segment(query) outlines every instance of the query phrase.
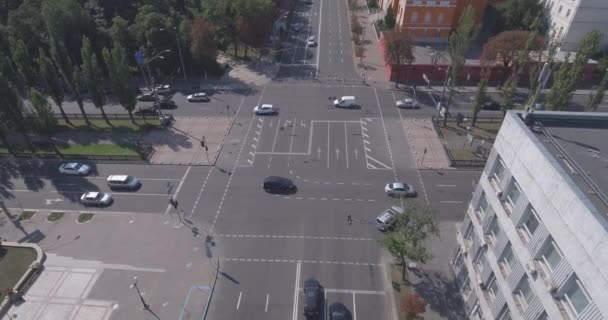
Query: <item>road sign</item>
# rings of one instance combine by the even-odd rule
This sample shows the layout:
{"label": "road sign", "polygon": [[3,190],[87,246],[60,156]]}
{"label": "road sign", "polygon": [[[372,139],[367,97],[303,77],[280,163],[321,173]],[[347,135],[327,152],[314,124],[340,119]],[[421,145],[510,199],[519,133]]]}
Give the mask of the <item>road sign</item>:
{"label": "road sign", "polygon": [[136,51],[134,55],[136,63],[139,65],[145,64],[144,63],[144,53],[141,51]]}

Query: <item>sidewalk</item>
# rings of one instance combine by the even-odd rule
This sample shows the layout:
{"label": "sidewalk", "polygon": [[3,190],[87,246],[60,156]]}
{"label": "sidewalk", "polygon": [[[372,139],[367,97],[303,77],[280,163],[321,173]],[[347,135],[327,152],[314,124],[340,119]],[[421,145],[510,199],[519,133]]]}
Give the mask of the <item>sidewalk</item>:
{"label": "sidewalk", "polygon": [[230,70],[222,77],[222,80],[235,81],[248,85],[261,87],[274,79],[279,70],[279,65],[262,61],[256,57],[252,57],[250,61],[235,60],[225,55],[220,55],[217,60],[218,63],[222,64],[227,64],[230,66]]}
{"label": "sidewalk", "polygon": [[430,118],[407,118],[402,120],[407,132],[408,142],[412,150],[413,155],[416,161],[416,167],[419,169],[449,169],[451,165],[450,161],[446,153],[442,142],[439,138],[437,133],[434,128]]}
{"label": "sidewalk", "polygon": [[358,0],[357,5],[358,9],[357,14],[358,19],[364,31],[363,41],[364,55],[361,63],[359,63],[360,58],[354,57],[357,70],[359,74],[363,75],[369,85],[376,87],[387,88],[392,84],[388,80],[386,72],[385,62],[378,44],[379,40],[376,34],[373,22],[381,18],[381,12],[372,14],[371,13],[365,0]]}

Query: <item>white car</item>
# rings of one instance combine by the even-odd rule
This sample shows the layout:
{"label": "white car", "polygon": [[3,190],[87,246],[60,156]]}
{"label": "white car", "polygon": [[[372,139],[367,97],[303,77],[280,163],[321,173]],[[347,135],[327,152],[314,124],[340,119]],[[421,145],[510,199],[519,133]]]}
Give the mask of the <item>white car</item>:
{"label": "white car", "polygon": [[171,86],[167,84],[163,85],[160,85],[155,88],[155,90],[158,94],[165,95],[171,94],[175,91],[171,88]]}
{"label": "white car", "polygon": [[195,93],[187,96],[187,100],[191,102],[206,102],[210,100],[209,96],[206,93],[202,92],[198,92],[200,93]]}
{"label": "white car", "polygon": [[316,46],[316,43],[314,39],[313,40],[309,39],[307,41],[307,46],[312,47]]}
{"label": "white car", "polygon": [[111,194],[102,192],[86,192],[81,196],[80,201],[85,205],[108,205],[112,202],[112,198]]}
{"label": "white car", "polygon": [[268,104],[264,104],[254,107],[254,114],[256,115],[260,115],[275,114],[279,111],[277,109],[272,106],[274,105]]}
{"label": "white car", "polygon": [[385,186],[385,191],[388,196],[395,197],[414,197],[418,194],[417,193],[414,188],[410,185],[405,183],[395,182],[394,183],[390,183]]}
{"label": "white car", "polygon": [[140,188],[141,184],[138,179],[132,176],[126,175],[110,175],[107,179],[107,183],[110,188],[123,189],[135,189]]}
{"label": "white car", "polygon": [[415,100],[411,98],[405,98],[400,100],[399,99],[396,103],[396,106],[399,108],[414,109],[418,109],[419,107],[418,102]]}
{"label": "white car", "polygon": [[88,165],[76,162],[70,162],[68,163],[63,163],[59,168],[59,172],[63,174],[72,175],[86,175],[90,173],[91,169]]}

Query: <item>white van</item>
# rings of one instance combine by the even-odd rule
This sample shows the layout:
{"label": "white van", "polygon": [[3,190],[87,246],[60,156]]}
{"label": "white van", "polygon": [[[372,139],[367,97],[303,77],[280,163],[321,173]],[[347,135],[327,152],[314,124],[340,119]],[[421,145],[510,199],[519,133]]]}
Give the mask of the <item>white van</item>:
{"label": "white van", "polygon": [[110,175],[107,179],[107,183],[110,188],[114,188],[135,189],[139,187],[140,186],[140,182],[135,177],[127,175]]}
{"label": "white van", "polygon": [[342,96],[341,98],[334,100],[334,106],[336,107],[349,108],[354,108],[357,106],[355,96]]}

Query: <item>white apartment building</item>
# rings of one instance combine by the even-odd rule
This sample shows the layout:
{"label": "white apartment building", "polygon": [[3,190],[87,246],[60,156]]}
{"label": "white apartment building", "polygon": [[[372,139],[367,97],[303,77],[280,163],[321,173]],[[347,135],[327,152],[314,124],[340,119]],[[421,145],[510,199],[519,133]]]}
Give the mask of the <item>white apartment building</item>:
{"label": "white apartment building", "polygon": [[508,112],[498,134],[488,161],[474,192],[463,222],[457,229],[458,248],[450,261],[469,319],[520,319],[531,320],[578,319],[591,320],[608,319],[608,181],[608,113],[537,112],[531,113],[513,110]]}
{"label": "white apartment building", "polygon": [[585,34],[596,29],[604,34],[600,47],[604,48],[608,46],[608,0],[544,0],[549,24],[551,32],[561,35],[562,39],[561,51],[573,51],[578,49],[579,42]]}

